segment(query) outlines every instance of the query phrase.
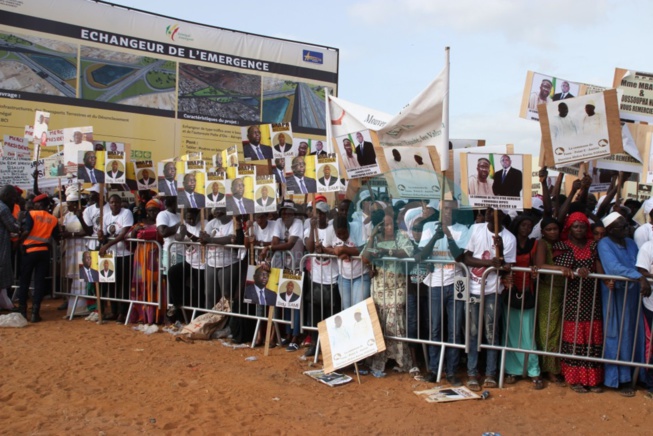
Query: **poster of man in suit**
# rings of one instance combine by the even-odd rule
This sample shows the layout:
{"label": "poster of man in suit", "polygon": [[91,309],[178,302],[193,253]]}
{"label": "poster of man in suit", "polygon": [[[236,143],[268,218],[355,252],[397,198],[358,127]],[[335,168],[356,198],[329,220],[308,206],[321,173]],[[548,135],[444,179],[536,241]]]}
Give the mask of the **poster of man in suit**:
{"label": "poster of man in suit", "polygon": [[[275,306],[277,301],[277,293],[271,287],[276,289],[275,282],[270,282],[270,276],[272,271],[266,266],[258,266],[250,265],[248,270],[243,302],[250,304],[254,304],[266,306]],[[278,269],[277,271],[277,278],[278,276]]]}

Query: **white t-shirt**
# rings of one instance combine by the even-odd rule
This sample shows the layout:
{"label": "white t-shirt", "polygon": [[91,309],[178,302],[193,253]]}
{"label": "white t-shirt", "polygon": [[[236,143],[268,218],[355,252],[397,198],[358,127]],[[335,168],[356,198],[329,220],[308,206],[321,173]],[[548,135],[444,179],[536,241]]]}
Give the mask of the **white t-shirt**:
{"label": "white t-shirt", "polygon": [[[100,211],[99,204],[96,203],[87,207],[83,212],[83,218],[86,225],[92,228],[94,233],[90,236],[97,237],[97,233],[100,228]],[[87,240],[86,245],[89,250],[94,250],[99,247],[99,243],[96,238],[92,240]],[[105,216],[112,213],[108,204],[104,204],[103,208]]]}
{"label": "white t-shirt", "polygon": [[[491,259],[495,257],[495,250],[493,244],[493,239],[494,233],[489,231],[487,223],[476,224],[470,229],[472,233],[466,248],[467,251],[471,252],[474,258],[479,259]],[[516,238],[508,231],[504,228],[499,234],[503,239],[504,251],[504,259],[505,263],[515,264],[516,260]],[[470,292],[475,295],[480,295],[481,289],[481,278],[487,267],[470,268]],[[488,274],[485,286],[485,295],[496,293],[498,273],[494,272]],[[500,294],[504,288],[500,282],[497,287]]]}
{"label": "white t-shirt", "polygon": [[[338,259],[338,263],[339,273],[343,279],[355,279],[369,272],[368,267],[363,264],[362,260],[358,257],[347,260]],[[344,246],[351,247],[361,247],[352,239],[352,235],[350,234],[348,239],[344,241],[337,237],[334,232],[331,238],[329,236],[325,242],[325,246],[332,247]]]}
{"label": "white t-shirt", "polygon": [[[429,259],[441,262],[432,264],[434,268],[432,272],[425,277],[423,283],[429,287],[446,286],[453,284],[455,273],[455,263],[448,264],[443,262],[453,262],[454,259],[449,250],[448,240],[445,235],[444,237],[436,241],[431,255]],[[422,248],[426,246],[436,232],[436,228],[442,225],[438,222],[429,222],[424,225],[418,247]]]}
{"label": "white t-shirt", "polygon": [[[170,212],[171,211],[165,210],[160,212],[157,216],[156,220],[156,224],[157,228],[162,225],[169,227],[173,227],[180,223],[180,218],[178,214]],[[163,248],[164,252],[168,252],[170,248],[171,244],[175,242],[174,235],[164,238],[164,243]],[[171,254],[173,257],[177,249],[178,245],[172,244],[172,250]]]}
{"label": "white t-shirt", "polygon": [[[295,236],[297,237],[297,241],[291,249],[290,251],[294,257],[294,266],[291,265],[291,260],[290,256],[285,256],[285,263],[284,267],[288,268],[297,269],[302,257],[304,253],[303,234],[303,224],[301,220],[296,217],[291,225],[288,229],[281,218],[276,220],[274,236],[278,238],[280,243],[286,243],[290,237]],[[276,254],[275,252],[275,257],[280,255],[282,253]]]}
{"label": "white t-shirt", "polygon": [[[644,269],[650,272],[653,272],[653,239],[644,243],[639,249],[639,250],[636,262],[636,267]],[[642,300],[643,304],[648,310],[653,311],[653,294],[652,296],[646,297]]]}
{"label": "white t-shirt", "polygon": [[[239,259],[239,249],[233,248],[226,248],[220,245],[213,245],[207,248],[207,266],[221,268],[236,263]],[[234,234],[233,227],[233,220],[229,220],[226,224],[222,224],[219,219],[213,219],[206,225],[205,230],[212,238],[220,238]]]}
{"label": "white t-shirt", "polygon": [[[196,269],[205,270],[206,262],[201,262],[201,252],[204,247],[198,246],[200,245],[191,244],[186,246],[185,253],[185,260],[192,268]],[[193,226],[186,224],[186,228],[188,232],[195,237],[199,237],[201,229],[200,223]],[[190,239],[185,235],[184,241],[189,241]],[[176,244],[180,247],[181,247],[181,244]]]}
{"label": "white t-shirt", "polygon": [[[311,276],[313,282],[328,285],[336,283],[338,278],[338,265],[335,259],[331,257],[316,257],[310,258],[311,268]],[[331,224],[324,229],[317,228],[317,235],[318,241],[324,246],[331,246],[331,242],[335,236],[335,233]],[[309,225],[309,228],[305,230],[304,235],[305,240],[309,239],[311,230]]]}
{"label": "white t-shirt", "polygon": [[[106,212],[103,217],[103,233],[110,238],[114,238],[125,228],[131,228],[134,223],[132,212],[128,209],[122,208],[118,214],[114,216],[110,211],[107,215]],[[128,250],[124,240],[110,247],[109,251],[114,252],[116,257],[122,257],[131,255],[131,252]]]}
{"label": "white t-shirt", "polygon": [[649,223],[640,226],[635,230],[634,235],[634,240],[637,245],[637,247],[641,249],[642,246],[648,241],[653,241],[653,224]]}
{"label": "white t-shirt", "polygon": [[262,242],[267,243],[271,243],[275,232],[276,222],[269,219],[265,228],[261,228],[257,222],[255,222],[253,227],[254,229],[254,235],[256,240]]}

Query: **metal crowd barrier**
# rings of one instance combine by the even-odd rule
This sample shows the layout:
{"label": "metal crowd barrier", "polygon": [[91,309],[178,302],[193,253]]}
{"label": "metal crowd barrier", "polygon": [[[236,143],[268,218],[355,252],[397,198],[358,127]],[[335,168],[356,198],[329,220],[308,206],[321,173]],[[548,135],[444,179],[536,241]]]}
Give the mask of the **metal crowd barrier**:
{"label": "metal crowd barrier", "polygon": [[[637,281],[621,277],[594,273],[584,279],[574,272],[574,276],[579,278],[579,289],[585,280],[593,280],[593,296],[588,344],[592,345],[593,322],[601,323],[603,331],[601,357],[591,356],[591,346],[587,346],[587,351],[584,355],[575,350],[585,344],[578,344],[578,330],[581,306],[576,307],[572,353],[565,353],[561,350],[563,346],[565,310],[568,304],[580,304],[580,293],[577,302],[569,301],[569,279],[564,277],[561,271],[540,269],[537,273],[537,285],[535,289],[535,308],[525,310],[523,299],[519,310],[520,336],[516,347],[509,347],[505,345],[511,321],[509,316],[505,323],[505,335],[494,335],[504,340],[493,343],[483,343],[483,327],[484,317],[479,317],[477,350],[498,350],[501,354],[499,369],[499,387],[503,387],[506,357],[507,352],[524,353],[524,368],[528,362],[528,356],[532,354],[560,359],[568,359],[638,368],[653,369],[653,364],[646,349],[650,350],[653,343],[653,334],[646,345],[638,344],[639,329],[644,327],[642,311],[642,299],[640,295],[635,318],[636,322],[632,343],[624,343],[626,313],[628,309],[625,298],[621,307],[616,307],[613,290],[608,293],[607,310],[603,310],[604,301],[600,301],[602,310],[600,314],[595,314],[596,300],[602,300],[600,281],[625,282],[625,296],[630,292],[635,292],[629,284]],[[536,338],[538,331],[537,324],[541,326],[536,317],[531,342],[537,346],[533,349],[521,348],[522,342],[521,332],[526,310],[533,310],[536,316],[545,316],[547,337],[553,323],[560,322],[560,335],[552,351],[539,349]],[[561,277],[564,282],[562,300],[563,304],[560,319],[552,319],[551,306],[547,313],[538,313],[540,294],[548,292],[550,302],[553,294],[553,279],[548,288],[541,288],[541,276]],[[609,318],[611,314],[618,313],[619,324],[618,339],[615,358],[606,357],[606,344],[608,336],[603,313]],[[497,270],[489,267],[482,276],[479,312],[485,307],[485,289],[486,279],[489,274]],[[632,348],[630,359],[625,360],[618,357],[623,346]],[[531,268],[512,267],[512,271],[531,274]],[[501,304],[496,304],[494,315],[496,321],[500,315]],[[634,371],[632,378],[633,386],[637,381],[639,371]],[[644,358],[640,361],[635,358],[639,351]],[[508,294],[506,303],[510,305],[510,294]],[[502,293],[508,293],[507,287]],[[465,333],[469,338],[469,329]],[[638,350],[637,346],[645,348]]]}
{"label": "metal crowd barrier", "polygon": [[[162,299],[162,259],[163,251],[161,245],[157,241],[149,240],[131,239],[127,238],[123,241],[130,247],[130,255],[114,258],[115,285],[111,283],[100,283],[100,302],[111,302],[113,315],[117,311],[125,315],[125,325],[129,324],[134,306],[141,306],[145,310],[161,311],[165,308]],[[53,293],[73,300],[72,309],[68,315],[71,320],[76,315],[88,314],[80,300],[89,300],[96,301],[95,287],[91,290],[85,281],[79,278],[79,264],[77,258],[77,254],[86,250],[90,241],[97,241],[97,237],[83,237],[64,240],[62,244],[62,255],[60,259],[60,267],[59,282],[53,281]],[[139,264],[141,277],[134,277],[134,254],[144,255],[145,261]],[[147,317],[157,316],[148,313]],[[79,306],[83,309],[78,312]]]}
{"label": "metal crowd barrier", "polygon": [[[240,245],[203,244],[196,242],[185,241],[171,243],[169,250],[169,266],[166,272],[168,278],[167,283],[168,307],[174,307],[180,310],[186,322],[192,321],[201,313],[212,313],[249,319],[257,321],[252,343],[253,348],[261,323],[268,319],[262,306],[243,302],[248,260],[247,247]],[[277,333],[279,324],[291,325],[295,320],[296,313],[291,310],[290,319],[284,319],[283,310],[277,309],[272,319]],[[223,297],[230,302],[231,311],[218,310],[214,307]],[[286,264],[287,259],[294,264],[294,258],[291,252],[281,252],[281,266]],[[208,265],[209,254],[215,259],[212,263],[222,265],[214,267]],[[254,254],[257,258],[263,247],[255,247]],[[186,310],[191,312],[190,320],[186,315]],[[195,267],[189,263],[188,259],[192,260]]]}

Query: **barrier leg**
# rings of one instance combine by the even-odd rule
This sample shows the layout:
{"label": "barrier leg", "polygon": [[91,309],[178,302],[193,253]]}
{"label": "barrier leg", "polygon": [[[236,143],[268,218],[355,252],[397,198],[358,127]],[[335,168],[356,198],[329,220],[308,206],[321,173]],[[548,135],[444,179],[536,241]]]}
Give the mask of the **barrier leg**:
{"label": "barrier leg", "polygon": [[425,363],[426,368],[428,369],[429,365],[428,367],[429,362],[428,349],[426,344],[422,344],[422,348],[424,357]]}
{"label": "barrier leg", "polygon": [[130,301],[124,324],[125,326],[128,325],[131,314],[133,307],[134,302],[132,301]]}
{"label": "barrier leg", "polygon": [[440,384],[442,371],[444,364],[446,347],[442,344],[440,351],[440,358],[438,367],[438,371],[436,381]]}
{"label": "barrier leg", "polygon": [[251,345],[251,348],[254,348],[256,343],[256,338],[257,338],[260,327],[261,321],[260,319],[257,319],[257,321]]}
{"label": "barrier leg", "polygon": [[79,301],[79,296],[75,296],[74,299],[73,304],[74,310],[70,313],[69,320],[72,321],[74,317],[75,311],[77,307],[78,299]]}
{"label": "barrier leg", "polygon": [[501,355],[500,359],[501,361],[499,367],[499,389],[503,388],[505,371],[506,350],[504,347],[501,351]]}
{"label": "barrier leg", "polygon": [[102,324],[103,322],[102,307],[100,290],[99,283],[95,283],[96,299],[96,303],[98,314],[98,319],[97,324]]}
{"label": "barrier leg", "polygon": [[320,350],[320,337],[318,333],[317,343],[316,344],[316,349],[313,363],[316,364],[318,363],[318,359]]}

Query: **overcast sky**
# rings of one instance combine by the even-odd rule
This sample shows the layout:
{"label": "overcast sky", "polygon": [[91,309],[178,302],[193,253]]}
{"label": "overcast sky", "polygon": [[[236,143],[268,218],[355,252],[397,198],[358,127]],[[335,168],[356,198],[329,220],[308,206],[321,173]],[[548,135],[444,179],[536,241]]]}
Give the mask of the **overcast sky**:
{"label": "overcast sky", "polygon": [[531,70],[574,81],[611,87],[615,67],[653,72],[651,20],[653,16],[653,2],[644,0],[550,0],[546,2],[497,0],[332,0],[323,2],[278,0],[274,1],[156,0],[113,0],[114,3],[184,20],[241,31],[323,45],[340,49],[339,88],[338,97],[394,115],[437,75],[444,66],[444,47],[451,46],[450,111],[450,138],[485,139],[488,145],[511,143],[516,145],[516,153],[539,148],[540,134],[538,122],[522,120],[518,115],[527,71]]}

